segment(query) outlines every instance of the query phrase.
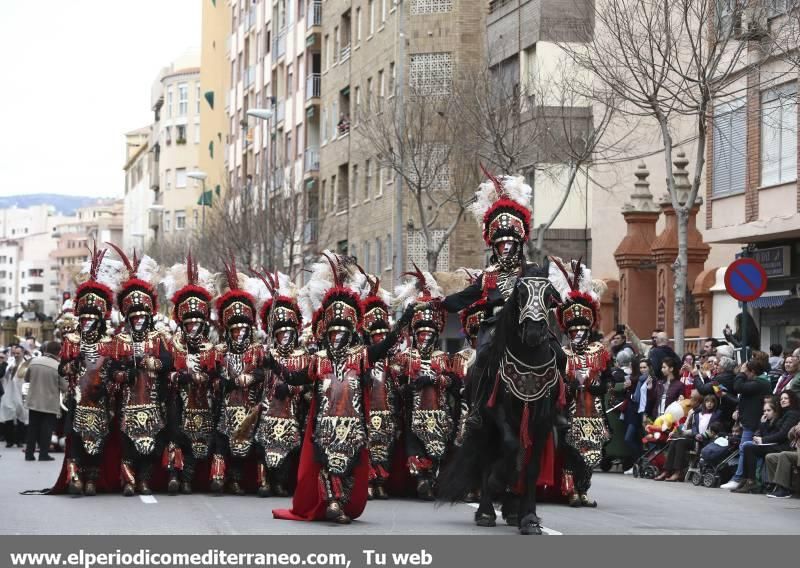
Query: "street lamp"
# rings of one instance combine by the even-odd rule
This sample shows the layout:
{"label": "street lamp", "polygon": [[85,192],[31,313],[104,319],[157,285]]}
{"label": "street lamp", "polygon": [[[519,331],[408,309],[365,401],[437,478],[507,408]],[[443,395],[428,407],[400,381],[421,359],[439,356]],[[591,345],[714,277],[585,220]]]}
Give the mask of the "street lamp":
{"label": "street lamp", "polygon": [[204,236],[205,216],[205,212],[206,202],[205,195],[206,191],[205,186],[205,182],[208,176],[207,173],[197,170],[199,171],[193,171],[186,173],[187,177],[191,179],[200,180],[202,184],[202,190],[201,194],[202,202],[202,224],[201,231]]}

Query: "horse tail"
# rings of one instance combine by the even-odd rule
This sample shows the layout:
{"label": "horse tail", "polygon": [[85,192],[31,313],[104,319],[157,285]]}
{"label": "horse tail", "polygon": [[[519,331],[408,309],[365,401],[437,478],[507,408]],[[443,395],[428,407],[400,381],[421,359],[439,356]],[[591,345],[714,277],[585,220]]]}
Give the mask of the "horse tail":
{"label": "horse tail", "polygon": [[486,459],[485,446],[480,439],[486,437],[475,431],[465,436],[462,445],[453,452],[450,458],[440,471],[437,480],[437,506],[446,503],[454,504],[464,502],[467,494],[473,491],[481,486],[481,462]]}

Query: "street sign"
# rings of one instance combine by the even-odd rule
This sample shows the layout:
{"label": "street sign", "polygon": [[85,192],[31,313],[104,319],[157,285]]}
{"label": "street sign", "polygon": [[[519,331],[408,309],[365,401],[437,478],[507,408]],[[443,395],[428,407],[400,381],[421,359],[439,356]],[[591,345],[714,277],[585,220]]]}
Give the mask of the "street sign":
{"label": "street sign", "polygon": [[750,302],[755,300],[761,296],[765,290],[767,285],[767,275],[764,269],[759,262],[751,258],[740,258],[735,261],[728,267],[724,278],[726,290],[732,297],[741,302]]}

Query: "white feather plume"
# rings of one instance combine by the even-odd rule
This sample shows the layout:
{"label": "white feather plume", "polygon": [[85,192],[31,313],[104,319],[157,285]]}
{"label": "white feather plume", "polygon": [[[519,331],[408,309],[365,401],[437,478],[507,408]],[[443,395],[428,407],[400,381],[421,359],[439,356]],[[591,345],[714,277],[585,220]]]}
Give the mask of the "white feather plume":
{"label": "white feather plume", "polygon": [[[399,306],[405,308],[417,300],[421,293],[419,289],[419,283],[417,277],[411,276],[403,283],[397,286],[394,291],[394,307]],[[423,276],[431,297],[435,299],[439,299],[444,297],[442,290],[431,273],[423,270]]]}
{"label": "white feather plume", "polygon": [[[297,300],[305,321],[311,321],[312,315],[321,305],[326,294],[334,285],[334,277],[330,264],[325,256],[321,256],[319,261],[311,265],[311,275],[308,281],[297,293]],[[369,292],[369,282],[353,263],[344,263],[340,265],[343,269],[343,285],[363,297]],[[338,256],[326,249],[322,254],[334,259]]]}
{"label": "white feather plume", "polygon": [[[121,261],[110,259],[105,257],[97,271],[96,281],[110,288],[115,295],[118,292],[122,284],[127,277],[127,270],[125,266]],[[79,283],[83,283],[89,279],[90,260],[83,263],[80,273],[76,278]]]}
{"label": "white feather plume", "polygon": [[[572,286],[574,279],[574,266],[577,262],[566,262],[559,258],[553,257],[549,264],[549,280],[558,293],[562,301],[567,301],[571,292],[573,291]],[[578,283],[577,291],[587,294],[595,300],[599,300],[600,296],[594,288],[590,269],[581,263],[581,277]],[[556,260],[562,265],[566,272],[566,276],[557,265]]]}
{"label": "white feather plume", "polygon": [[160,278],[160,269],[158,263],[151,257],[147,255],[144,255],[141,260],[134,276],[155,286],[157,285]]}
{"label": "white feather plume", "polygon": [[[164,287],[167,298],[171,299],[176,292],[188,284],[186,268],[186,264],[179,263],[166,270],[161,282]],[[204,289],[213,295],[215,290],[214,275],[205,268],[198,266],[198,275],[196,285]]]}
{"label": "white feather plume", "polygon": [[[506,196],[526,208],[530,209],[532,194],[532,190],[531,186],[527,184],[522,176],[498,176],[502,183]],[[492,181],[488,180],[480,184],[478,191],[475,194],[476,201],[468,207],[479,223],[483,223],[483,218],[485,214],[494,203],[500,198]]]}

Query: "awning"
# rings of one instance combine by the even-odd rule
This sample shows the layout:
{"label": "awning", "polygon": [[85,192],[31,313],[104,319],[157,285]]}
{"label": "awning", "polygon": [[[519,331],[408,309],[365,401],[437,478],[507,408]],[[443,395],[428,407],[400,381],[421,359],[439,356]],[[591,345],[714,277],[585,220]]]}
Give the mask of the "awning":
{"label": "awning", "polygon": [[767,309],[780,307],[789,299],[793,297],[792,291],[787,290],[785,291],[767,292],[759,298],[748,304],[750,307],[758,309]]}

